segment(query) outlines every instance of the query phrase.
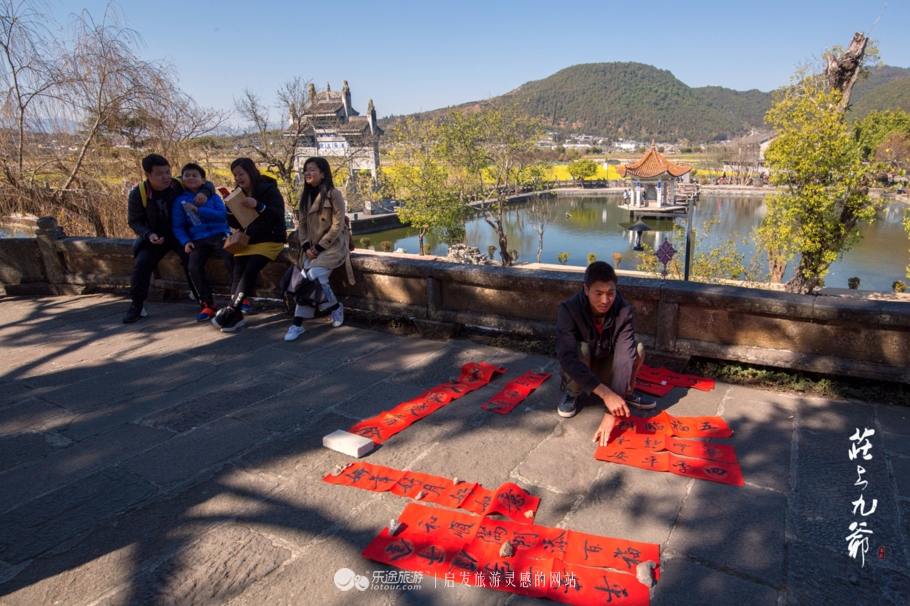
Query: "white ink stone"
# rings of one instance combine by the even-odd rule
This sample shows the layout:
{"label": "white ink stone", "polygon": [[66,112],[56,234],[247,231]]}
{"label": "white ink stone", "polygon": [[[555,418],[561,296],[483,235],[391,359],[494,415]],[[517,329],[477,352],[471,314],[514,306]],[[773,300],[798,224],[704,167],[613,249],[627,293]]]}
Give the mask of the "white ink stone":
{"label": "white ink stone", "polygon": [[655,583],[653,572],[657,565],[654,561],[649,560],[638,564],[636,571],[637,580],[647,587],[653,587]]}
{"label": "white ink stone", "polygon": [[394,536],[401,530],[402,525],[397,519],[392,519],[388,526],[389,532],[389,536]]}
{"label": "white ink stone", "polygon": [[341,430],[336,431],[323,437],[323,446],[341,453],[358,458],[363,456],[372,451],[375,445],[373,441],[367,438]]}
{"label": "white ink stone", "polygon": [[510,542],[506,541],[502,545],[499,553],[500,557],[504,558],[513,557],[513,549]]}

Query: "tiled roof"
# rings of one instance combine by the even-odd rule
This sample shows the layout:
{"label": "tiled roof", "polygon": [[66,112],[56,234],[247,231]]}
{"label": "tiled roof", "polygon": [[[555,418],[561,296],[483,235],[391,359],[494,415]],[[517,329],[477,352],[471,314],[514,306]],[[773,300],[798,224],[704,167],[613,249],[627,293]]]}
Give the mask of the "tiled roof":
{"label": "tiled roof", "polygon": [[[370,133],[369,117],[365,116],[354,116],[349,119],[348,123],[342,125],[338,127],[338,132],[341,134],[362,135],[366,135]],[[378,135],[382,135],[383,131],[377,127]]]}
{"label": "tiled roof", "polygon": [[369,131],[369,120],[364,116],[357,116],[349,119],[348,123],[338,126],[338,132],[344,134],[362,134]]}
{"label": "tiled roof", "polygon": [[631,176],[648,179],[656,177],[664,173],[674,177],[679,177],[691,171],[693,167],[686,165],[676,164],[668,160],[656,150],[653,143],[651,149],[640,159],[632,164],[617,167],[617,171],[622,177]]}
{"label": "tiled roof", "polygon": [[335,100],[329,100],[327,101],[319,101],[312,104],[305,110],[305,114],[309,115],[318,114],[329,114],[336,113],[343,110],[344,106],[343,102]]}

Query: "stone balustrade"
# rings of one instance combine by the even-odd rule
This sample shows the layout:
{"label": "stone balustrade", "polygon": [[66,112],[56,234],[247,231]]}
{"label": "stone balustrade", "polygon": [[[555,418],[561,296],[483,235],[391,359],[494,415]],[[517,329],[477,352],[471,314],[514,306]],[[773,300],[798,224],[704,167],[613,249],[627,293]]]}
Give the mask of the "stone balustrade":
{"label": "stone balustrade", "polygon": [[[730,286],[631,277],[620,272],[620,291],[636,310],[636,334],[651,350],[673,356],[699,356],[779,367],[910,383],[910,302],[815,296]],[[581,289],[581,268],[557,270],[535,268],[465,265],[428,257],[358,251],[351,255],[357,284],[347,285],[343,270],[333,272],[332,287],[348,307],[385,315],[410,317],[424,329],[470,325],[528,335],[553,336],[558,303]],[[79,292],[97,286],[127,286],[133,261],[131,240],[63,237],[53,220],[40,220],[36,239],[0,239],[0,279],[7,295]],[[186,290],[186,282],[176,256],[170,254],[160,265],[153,286],[158,290]],[[258,295],[278,296],[277,284],[294,253],[287,250],[262,272]],[[211,260],[207,269],[216,291],[227,292],[228,279],[219,260]]]}

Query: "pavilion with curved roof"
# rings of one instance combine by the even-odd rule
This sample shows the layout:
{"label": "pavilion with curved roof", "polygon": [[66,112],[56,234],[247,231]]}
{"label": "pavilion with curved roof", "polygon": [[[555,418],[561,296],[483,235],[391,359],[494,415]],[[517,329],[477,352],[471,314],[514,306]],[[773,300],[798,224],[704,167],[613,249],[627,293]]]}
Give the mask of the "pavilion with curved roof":
{"label": "pavilion with curved roof", "polygon": [[651,148],[643,157],[631,164],[618,166],[617,171],[623,177],[634,181],[629,202],[631,206],[648,207],[652,201],[659,207],[674,205],[675,199],[677,178],[681,177],[687,182],[692,166],[674,163],[658,152],[653,142]]}

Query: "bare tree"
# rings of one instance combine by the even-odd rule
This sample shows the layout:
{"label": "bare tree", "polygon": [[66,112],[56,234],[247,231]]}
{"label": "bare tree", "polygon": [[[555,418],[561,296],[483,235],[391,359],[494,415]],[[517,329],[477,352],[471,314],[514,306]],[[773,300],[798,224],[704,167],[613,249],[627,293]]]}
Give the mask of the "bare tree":
{"label": "bare tree", "polygon": [[753,178],[760,176],[760,146],[759,142],[730,141],[710,145],[706,148],[703,157],[704,165],[718,172],[723,172],[726,176],[727,182],[739,185],[748,185]]}
{"label": "bare tree", "polygon": [[537,263],[540,263],[542,250],[544,233],[547,228],[552,224],[556,217],[556,212],[555,205],[546,197],[535,195],[528,203],[526,210],[526,214],[539,238],[537,253]]}
{"label": "bare tree", "polygon": [[123,188],[130,182],[125,176],[138,174],[139,156],[148,145],[172,154],[185,147],[192,138],[213,130],[224,120],[224,113],[201,109],[178,88],[170,65],[144,61],[137,55],[141,40],[137,33],[123,26],[123,19],[115,4],[109,5],[99,23],[86,11],[72,17],[62,36],[49,30],[39,1],[0,0],[0,77],[4,122],[0,131],[0,153],[2,157],[0,211],[54,215],[72,233],[91,233],[100,237],[129,234],[123,203]]}
{"label": "bare tree", "polygon": [[[306,137],[306,131],[312,128],[305,116],[305,110],[310,101],[310,95],[316,88],[299,76],[281,85],[276,93],[277,101],[275,108],[271,108],[264,103],[258,94],[249,89],[245,89],[242,98],[235,100],[235,108],[239,115],[247,121],[252,129],[252,137],[238,138],[242,145],[251,150],[252,156],[278,175],[283,184],[288,202],[292,205],[297,205],[300,189],[294,178],[295,164],[298,146]],[[287,121],[272,121],[271,116],[271,109],[276,109]]]}
{"label": "bare tree", "polygon": [[39,105],[60,82],[61,75],[49,58],[48,40],[50,35],[44,24],[46,16],[33,4],[3,0],[0,4],[0,52],[4,68],[0,72],[0,78],[5,94],[3,100],[2,114],[4,131],[12,125],[15,129],[15,160],[13,170],[6,166],[7,178],[14,180],[21,179],[23,173],[26,142],[26,120],[34,105]]}

